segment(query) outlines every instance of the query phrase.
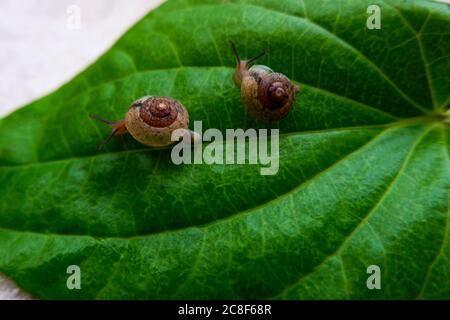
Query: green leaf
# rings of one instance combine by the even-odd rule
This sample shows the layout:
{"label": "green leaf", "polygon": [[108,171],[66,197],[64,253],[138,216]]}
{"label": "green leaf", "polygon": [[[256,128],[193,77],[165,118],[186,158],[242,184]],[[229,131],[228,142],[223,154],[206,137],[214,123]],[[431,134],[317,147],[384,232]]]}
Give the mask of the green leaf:
{"label": "green leaf", "polygon": [[[446,5],[427,1],[326,1],[310,0],[206,1],[168,1],[139,22],[93,65],[55,92],[0,120],[0,271],[38,298],[332,298],[369,299],[450,298],[449,187],[450,183],[449,152],[450,129],[444,112],[450,101],[450,11]],[[203,128],[280,128],[280,164],[277,176],[260,176],[258,165],[173,165],[170,159],[170,150],[150,150],[127,136],[116,138],[107,147],[107,152],[98,152],[96,146],[108,134],[108,128],[87,118],[92,112],[114,120],[122,118],[131,101],[146,94],[173,96],[188,108],[191,120],[203,120]],[[269,53],[261,62],[299,82],[302,89],[292,113],[285,119],[272,125],[256,122],[244,113],[239,93],[232,80],[234,62],[228,44],[232,39],[246,58],[267,49]],[[381,30],[366,29],[367,7],[373,3],[381,7]],[[81,290],[67,290],[68,265],[81,266]],[[368,290],[366,283],[370,264],[381,268],[381,290]]]}

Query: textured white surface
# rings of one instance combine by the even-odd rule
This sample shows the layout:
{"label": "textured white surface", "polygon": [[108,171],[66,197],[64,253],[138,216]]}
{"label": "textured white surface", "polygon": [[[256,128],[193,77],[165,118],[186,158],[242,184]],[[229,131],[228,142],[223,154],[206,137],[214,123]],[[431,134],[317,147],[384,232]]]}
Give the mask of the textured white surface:
{"label": "textured white surface", "polygon": [[[150,10],[160,4],[164,0],[0,0],[0,118],[29,102],[51,92],[69,80],[91,63],[104,52],[131,26]],[[13,283],[0,275],[0,300],[9,299],[26,299],[30,297],[19,290]]]}
{"label": "textured white surface", "polygon": [[[69,80],[91,63],[110,47],[126,30],[150,10],[158,5],[163,0],[1,0],[0,5],[0,118],[21,106],[54,90]],[[80,24],[78,29],[76,24],[78,20]]]}
{"label": "textured white surface", "polygon": [[27,300],[31,299],[31,297],[20,289],[13,283],[0,275],[0,300]]}

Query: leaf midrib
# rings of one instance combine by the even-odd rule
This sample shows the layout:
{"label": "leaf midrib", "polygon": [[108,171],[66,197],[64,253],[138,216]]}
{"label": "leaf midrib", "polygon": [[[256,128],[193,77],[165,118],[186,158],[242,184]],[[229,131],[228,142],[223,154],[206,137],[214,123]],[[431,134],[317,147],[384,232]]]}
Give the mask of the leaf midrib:
{"label": "leaf midrib", "polygon": [[[112,155],[129,154],[149,152],[156,152],[166,150],[170,150],[173,146],[172,145],[165,147],[146,147],[135,149],[114,151],[110,152],[92,154],[81,156],[77,156],[64,158],[52,159],[41,161],[14,164],[0,165],[0,169],[10,170],[35,166],[45,165],[53,163],[58,163],[77,160],[84,160],[99,157],[107,157]],[[410,119],[406,119],[405,121],[399,121],[390,123],[382,124],[359,126],[340,127],[320,130],[300,131],[284,133],[279,133],[279,138],[282,139],[298,135],[298,136],[305,135],[322,134],[331,132],[348,131],[355,131],[369,129],[374,129],[386,127],[390,127],[391,128],[404,125],[404,123],[408,123]],[[201,142],[204,146],[212,142]],[[226,143],[228,140],[224,139],[222,143]]]}
{"label": "leaf midrib", "polygon": [[22,230],[18,230],[0,227],[0,230],[9,230],[17,232],[29,232],[33,234],[42,234],[54,236],[66,236],[70,237],[77,236],[83,236],[90,237],[94,239],[119,239],[126,240],[143,238],[151,236],[158,236],[170,233],[181,232],[189,229],[206,228],[218,224],[224,223],[238,218],[244,215],[250,214],[256,210],[262,209],[284,199],[290,195],[305,187],[323,175],[327,173],[343,161],[354,155],[362,152],[389,130],[394,128],[388,127],[381,131],[368,141],[356,149],[345,155],[310,178],[283,194],[259,205],[227,216],[223,218],[214,220],[204,224],[192,225],[180,228],[167,230],[146,234],[135,235],[128,237],[110,236],[102,237],[98,237],[87,234],[71,234],[49,233],[40,233],[36,231]]}

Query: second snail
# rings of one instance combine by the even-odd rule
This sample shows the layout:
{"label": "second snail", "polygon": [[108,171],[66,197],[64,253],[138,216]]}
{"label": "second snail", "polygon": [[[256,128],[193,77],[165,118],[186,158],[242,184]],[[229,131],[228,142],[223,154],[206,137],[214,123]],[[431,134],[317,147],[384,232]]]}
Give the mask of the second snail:
{"label": "second snail", "polygon": [[188,130],[189,118],[188,112],[183,105],[174,99],[168,97],[156,96],[145,96],[133,102],[126,114],[125,119],[117,121],[112,121],[101,118],[95,115],[91,116],[94,119],[98,120],[111,126],[112,130],[108,136],[99,146],[99,150],[115,136],[130,133],[134,139],[145,145],[153,147],[161,147],[170,145],[176,142],[172,140],[172,132],[180,128],[183,135],[187,135],[191,141],[196,142],[199,140],[198,134],[192,131]]}
{"label": "second snail", "polygon": [[251,65],[254,61],[263,56],[265,51],[247,60],[241,60],[238,52],[233,42],[230,42],[236,61],[236,67],[233,79],[235,83],[240,89],[245,111],[258,120],[265,121],[276,121],[286,117],[293,108],[295,102],[296,96],[300,90],[299,86],[294,84],[283,74],[275,72],[267,66],[261,65]]}

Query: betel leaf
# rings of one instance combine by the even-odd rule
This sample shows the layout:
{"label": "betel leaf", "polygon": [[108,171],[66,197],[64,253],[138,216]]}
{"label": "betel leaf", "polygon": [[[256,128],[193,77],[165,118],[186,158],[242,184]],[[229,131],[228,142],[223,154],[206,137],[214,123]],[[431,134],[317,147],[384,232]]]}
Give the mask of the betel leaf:
{"label": "betel leaf", "polygon": [[[96,62],[57,91],[11,114],[0,122],[0,271],[37,298],[245,298],[338,298],[365,299],[450,298],[449,149],[450,132],[446,110],[450,102],[450,11],[446,5],[428,1],[320,1],[316,0],[194,1],[169,1],[142,19]],[[260,176],[260,165],[173,165],[169,150],[154,150],[141,146],[129,136],[116,137],[101,153],[95,148],[110,130],[87,117],[94,113],[112,119],[121,119],[132,101],[144,95],[164,95],[176,98],[188,108],[191,121],[203,120],[203,128],[280,128],[280,162],[278,175]],[[270,53],[260,62],[292,78],[302,89],[292,113],[285,119],[273,124],[258,123],[244,113],[239,93],[232,81],[234,63],[228,41],[233,40],[245,58],[266,50]],[[81,266],[81,290],[69,290],[66,285],[68,265]],[[367,267],[375,264],[381,268],[381,290],[367,289]],[[368,5],[378,5],[381,10],[381,29],[367,29]]]}

